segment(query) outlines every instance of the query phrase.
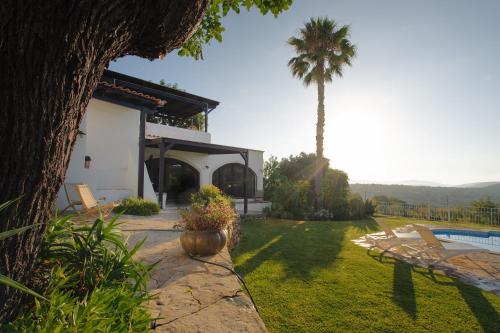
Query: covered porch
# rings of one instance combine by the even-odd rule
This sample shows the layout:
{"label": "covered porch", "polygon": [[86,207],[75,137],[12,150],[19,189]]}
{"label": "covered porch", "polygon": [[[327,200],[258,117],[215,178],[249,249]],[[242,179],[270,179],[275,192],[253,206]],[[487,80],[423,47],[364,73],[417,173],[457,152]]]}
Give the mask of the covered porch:
{"label": "covered porch", "polygon": [[156,188],[158,204],[164,209],[164,196],[167,190],[165,179],[168,179],[168,168],[166,165],[166,153],[171,150],[183,152],[197,153],[209,155],[226,155],[231,154],[240,156],[243,163],[243,169],[242,190],[243,210],[244,214],[248,214],[248,206],[249,192],[251,189],[248,185],[250,172],[249,167],[249,150],[245,148],[226,146],[202,142],[184,140],[173,138],[162,137],[162,138],[147,139],[143,137],[140,142],[142,154],[140,154],[139,169],[138,196],[143,198],[144,192],[145,149],[155,149],[159,158],[158,161],[158,168],[154,170],[158,175],[154,175],[157,180],[157,184]]}

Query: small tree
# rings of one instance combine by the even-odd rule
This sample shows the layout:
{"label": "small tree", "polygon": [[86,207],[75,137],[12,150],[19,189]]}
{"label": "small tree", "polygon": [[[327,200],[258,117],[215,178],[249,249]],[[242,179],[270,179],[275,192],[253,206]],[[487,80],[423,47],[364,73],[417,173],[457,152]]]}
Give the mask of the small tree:
{"label": "small tree", "polygon": [[488,208],[495,208],[497,207],[495,203],[492,201],[490,197],[484,197],[477,200],[471,202],[471,206],[475,209]]}

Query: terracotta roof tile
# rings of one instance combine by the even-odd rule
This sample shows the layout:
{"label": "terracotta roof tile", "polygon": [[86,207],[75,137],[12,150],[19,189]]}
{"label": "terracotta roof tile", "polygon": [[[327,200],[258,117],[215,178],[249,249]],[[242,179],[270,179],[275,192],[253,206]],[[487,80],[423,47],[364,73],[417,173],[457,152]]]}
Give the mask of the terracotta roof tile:
{"label": "terracotta roof tile", "polygon": [[167,101],[157,98],[153,96],[142,93],[116,84],[105,81],[100,81],[98,84],[107,88],[118,90],[123,92],[129,94],[140,97],[146,99],[155,103],[156,105],[161,106],[166,105]]}

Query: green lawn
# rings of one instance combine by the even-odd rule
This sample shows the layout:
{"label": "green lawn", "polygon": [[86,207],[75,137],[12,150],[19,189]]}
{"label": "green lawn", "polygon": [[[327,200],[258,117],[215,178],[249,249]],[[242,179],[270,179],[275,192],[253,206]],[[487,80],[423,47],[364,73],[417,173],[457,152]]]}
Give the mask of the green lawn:
{"label": "green lawn", "polygon": [[[236,270],[243,274],[260,311],[262,317],[270,332],[480,332],[500,332],[500,298],[492,294],[447,277],[437,275],[434,281],[426,269],[418,268],[413,271],[410,265],[387,258],[380,262],[375,254],[369,255],[366,250],[349,241],[378,229],[372,220],[349,222],[307,222],[267,219],[267,221],[245,221],[242,226],[243,236],[240,244],[232,254]],[[385,218],[386,222],[394,227],[417,221],[392,218]]]}

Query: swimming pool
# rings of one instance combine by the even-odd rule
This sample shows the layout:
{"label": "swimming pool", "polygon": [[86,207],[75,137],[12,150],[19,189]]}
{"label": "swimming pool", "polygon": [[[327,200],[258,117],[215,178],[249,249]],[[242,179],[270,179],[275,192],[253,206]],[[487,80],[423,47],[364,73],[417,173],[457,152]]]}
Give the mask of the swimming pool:
{"label": "swimming pool", "polygon": [[449,229],[433,229],[432,231],[436,237],[445,240],[452,240],[470,244],[479,247],[484,248],[488,250],[496,252],[500,252],[500,231],[479,231],[471,230]]}

